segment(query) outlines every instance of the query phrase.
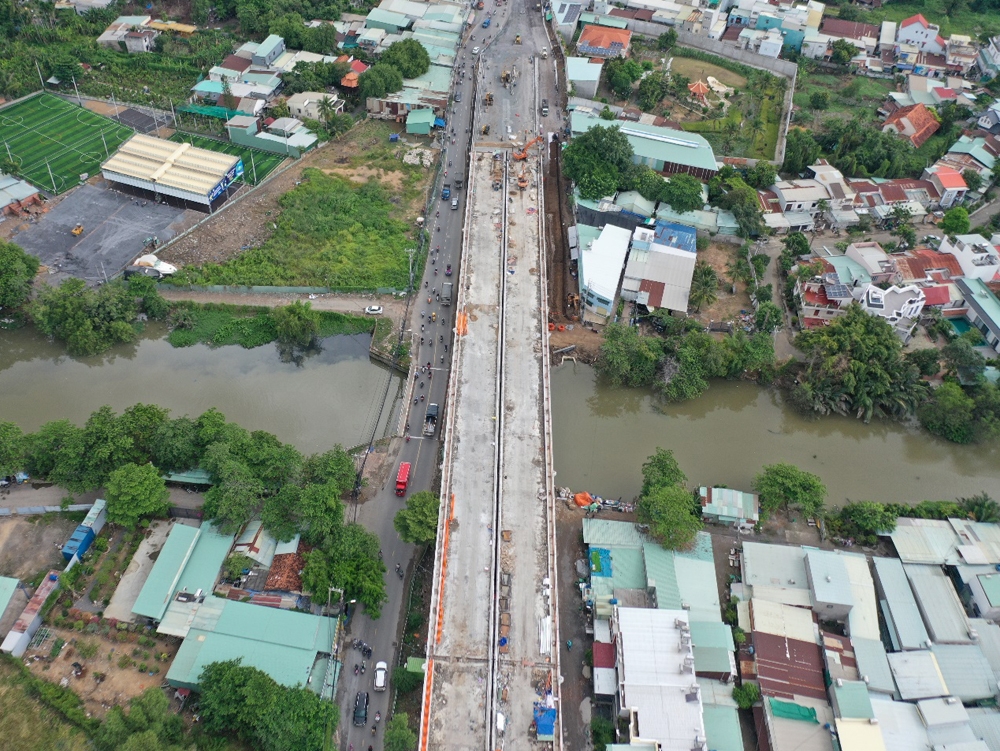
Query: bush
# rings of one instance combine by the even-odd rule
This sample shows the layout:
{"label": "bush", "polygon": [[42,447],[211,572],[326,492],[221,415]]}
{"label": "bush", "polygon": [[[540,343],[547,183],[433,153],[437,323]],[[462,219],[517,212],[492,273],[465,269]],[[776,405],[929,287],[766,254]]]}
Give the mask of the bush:
{"label": "bush", "polygon": [[591,733],[595,751],[605,751],[608,744],[613,744],[615,740],[615,731],[614,724],[609,720],[603,717],[596,716],[591,719]]}
{"label": "bush", "polygon": [[83,631],[85,625],[83,620],[78,620],[74,622],[73,627],[77,631]]}
{"label": "bush", "polygon": [[397,690],[400,694],[404,694],[412,692],[421,686],[423,682],[423,676],[422,674],[407,670],[404,668],[398,667],[393,670],[392,680]]}
{"label": "bush", "polygon": [[130,656],[126,654],[122,654],[118,659],[117,664],[120,669],[126,669],[132,666],[133,662]]}
{"label": "bush", "polygon": [[740,709],[746,710],[750,709],[760,700],[761,696],[759,685],[748,682],[734,688],[732,693],[733,697]]}
{"label": "bush", "polygon": [[51,659],[55,659],[60,653],[62,649],[66,642],[62,638],[57,638],[54,642],[49,655]]}
{"label": "bush", "polygon": [[144,662],[139,664],[138,669],[139,673],[145,673],[148,671],[148,667],[146,663]]}

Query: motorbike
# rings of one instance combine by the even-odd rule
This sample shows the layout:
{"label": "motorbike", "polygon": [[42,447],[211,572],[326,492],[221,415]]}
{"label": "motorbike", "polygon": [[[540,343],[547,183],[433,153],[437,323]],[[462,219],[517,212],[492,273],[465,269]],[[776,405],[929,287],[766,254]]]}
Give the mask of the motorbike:
{"label": "motorbike", "polygon": [[358,675],[359,673],[359,665],[355,663],[354,670],[355,675]]}
{"label": "motorbike", "polygon": [[366,664],[364,660],[361,664],[361,672],[363,675],[366,671]]}
{"label": "motorbike", "polygon": [[378,710],[375,715],[374,721],[376,723],[380,722],[381,718],[381,714]]}
{"label": "motorbike", "polygon": [[406,440],[407,443],[410,442],[411,435],[407,435],[405,440]]}

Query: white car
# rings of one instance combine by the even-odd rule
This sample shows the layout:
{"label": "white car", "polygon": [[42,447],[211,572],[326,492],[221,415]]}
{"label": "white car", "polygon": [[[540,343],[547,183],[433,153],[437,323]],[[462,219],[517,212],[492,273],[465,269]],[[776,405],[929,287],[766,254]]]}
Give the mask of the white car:
{"label": "white car", "polygon": [[377,692],[385,692],[387,685],[387,662],[381,661],[376,663],[374,673],[374,690]]}
{"label": "white car", "polygon": [[364,312],[369,315],[381,315],[383,312],[383,306],[367,306]]}
{"label": "white car", "polygon": [[479,46],[475,46],[472,51],[472,55],[478,55],[480,51],[480,47]]}
{"label": "white car", "polygon": [[141,267],[152,268],[159,272],[163,276],[171,275],[177,272],[177,267],[158,259],[156,255],[152,254],[148,254],[138,257],[132,265]]}

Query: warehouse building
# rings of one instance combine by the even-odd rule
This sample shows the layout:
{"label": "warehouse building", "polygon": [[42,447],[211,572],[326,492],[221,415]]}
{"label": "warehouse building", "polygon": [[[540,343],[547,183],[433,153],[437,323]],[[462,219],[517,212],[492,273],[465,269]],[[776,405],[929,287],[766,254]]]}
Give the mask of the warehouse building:
{"label": "warehouse building", "polygon": [[137,133],[123,144],[112,157],[102,164],[102,174],[107,181],[149,192],[155,196],[167,196],[211,210],[213,203],[223,197],[228,197],[230,186],[243,175],[243,163],[240,157],[198,148],[186,143],[176,143]]}

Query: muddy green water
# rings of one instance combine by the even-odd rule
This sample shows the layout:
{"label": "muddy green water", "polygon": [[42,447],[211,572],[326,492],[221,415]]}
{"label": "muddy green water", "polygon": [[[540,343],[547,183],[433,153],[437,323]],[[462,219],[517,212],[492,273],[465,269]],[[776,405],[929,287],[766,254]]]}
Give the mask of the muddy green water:
{"label": "muddy green water", "polygon": [[[50,342],[30,328],[0,332],[0,420],[15,422],[29,432],[45,422],[65,418],[82,425],[90,413],[106,403],[118,411],[137,402],[156,403],[171,410],[172,415],[197,415],[213,406],[247,429],[269,431],[305,452],[323,451],[337,443],[350,447],[367,442],[378,416],[387,380],[391,379],[390,398],[398,393],[400,379],[368,358],[369,335],[331,337],[321,342],[321,350],[298,363],[283,362],[275,344],[247,350],[235,345],[213,349],[203,345],[177,349],[168,345],[163,327],[149,326],[138,343],[119,347],[100,357],[70,358],[62,345]],[[396,413],[387,406],[379,422],[378,436],[396,419]]]}
{"label": "muddy green water", "polygon": [[783,404],[777,391],[737,382],[714,382],[702,398],[677,405],[662,405],[645,390],[616,390],[600,385],[591,367],[567,363],[552,369],[554,452],[557,484],[606,496],[632,498],[641,488],[641,464],[658,446],[672,450],[691,484],[714,484],[749,490],[752,477],[765,463],[788,462],[821,476],[829,491],[828,504],[837,506],[849,499],[916,503],[926,499],[950,499],[984,490],[1000,498],[1000,451],[996,447],[958,446],[935,438],[918,428],[883,422],[869,424],[843,417],[806,418]]}

